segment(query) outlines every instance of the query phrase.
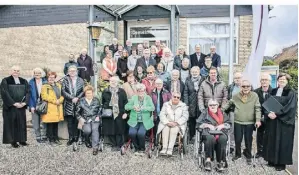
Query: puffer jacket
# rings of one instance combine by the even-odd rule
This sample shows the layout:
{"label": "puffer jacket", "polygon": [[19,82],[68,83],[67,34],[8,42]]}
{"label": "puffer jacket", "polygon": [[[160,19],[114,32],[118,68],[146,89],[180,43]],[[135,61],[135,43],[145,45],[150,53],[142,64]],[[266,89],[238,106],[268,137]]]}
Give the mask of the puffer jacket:
{"label": "puffer jacket", "polygon": [[98,99],[94,97],[89,105],[85,98],[81,98],[78,104],[78,109],[77,107],[76,115],[78,120],[82,117],[86,122],[90,121],[95,122],[95,118],[98,116],[100,116],[101,110],[100,103]]}
{"label": "puffer jacket", "polygon": [[[205,129],[203,128],[203,124],[210,124],[216,127],[217,126],[219,125],[215,119],[209,115],[208,110],[209,109],[205,109],[201,114],[199,118],[196,121],[197,124],[196,124],[198,128],[200,128],[204,129],[203,132],[203,135],[207,135],[208,129]],[[229,129],[230,130],[232,122],[231,124],[231,122],[228,115],[226,113],[222,112],[223,114],[223,121],[224,127],[222,131],[226,134],[228,134]]]}
{"label": "puffer jacket", "polygon": [[203,81],[200,87],[198,94],[198,103],[200,111],[202,111],[206,108],[208,107],[208,101],[211,99],[216,99],[221,107],[221,106],[225,106],[225,105],[227,102],[228,92],[225,83],[222,81],[217,81],[213,86],[210,81],[208,77],[205,81]]}
{"label": "puffer jacket", "polygon": [[171,101],[164,103],[164,104],[160,113],[160,124],[159,122],[157,133],[160,133],[165,127],[169,122],[177,122],[180,129],[179,133],[180,132],[183,136],[184,135],[187,127],[187,122],[189,117],[188,108],[185,103],[184,103],[180,101],[176,107],[174,108],[176,109],[172,109],[172,101]]}
{"label": "puffer jacket", "polygon": [[[78,77],[77,76],[76,87],[73,88],[72,85],[71,79],[68,75],[67,77],[65,77],[62,83],[62,96],[65,98],[64,103],[64,116],[71,115],[73,116],[76,111],[74,103],[73,104],[72,99],[74,99],[76,97],[80,99],[84,94],[83,90],[84,86],[84,82],[82,78]],[[74,88],[74,92],[72,91]]]}
{"label": "puffer jacket", "polygon": [[198,94],[199,88],[202,82],[203,78],[201,78],[200,76],[198,77],[199,81],[198,90],[195,90],[194,84],[191,79],[191,77],[188,77],[185,83],[184,93],[183,98],[184,98],[183,100],[186,105],[189,106],[189,113],[190,117],[194,117],[197,118],[199,114],[198,103]]}

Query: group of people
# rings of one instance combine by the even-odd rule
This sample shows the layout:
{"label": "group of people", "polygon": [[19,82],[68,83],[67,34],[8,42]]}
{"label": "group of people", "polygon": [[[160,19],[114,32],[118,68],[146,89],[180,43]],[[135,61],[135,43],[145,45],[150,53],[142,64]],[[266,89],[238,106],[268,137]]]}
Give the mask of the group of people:
{"label": "group of people", "polygon": [[[241,145],[244,135],[246,148],[242,151],[249,165],[251,164],[252,154],[252,133],[257,127],[257,140],[258,150],[257,157],[261,156],[279,171],[285,169],[285,165],[292,164],[292,154],[295,124],[295,114],[297,106],[296,93],[288,86],[291,76],[282,73],[278,77],[278,87],[272,89],[270,85],[271,75],[261,74],[261,87],[254,90],[248,80],[242,78],[242,74],[238,71],[234,75],[234,82],[228,86],[220,79],[219,72],[221,64],[221,57],[215,52],[216,48],[211,46],[211,53],[207,55],[201,54],[199,45],[195,46],[196,54],[186,55],[184,48],[180,47],[175,57],[163,42],[156,41],[155,45],[150,47],[148,41],[138,45],[135,49],[128,40],[125,47],[118,44],[117,39],[113,39],[113,45],[105,46],[99,77],[103,82],[107,83],[107,87],[101,90],[101,99],[95,98],[94,89],[91,85],[85,85],[84,81],[88,82],[93,75],[91,59],[84,49],[77,62],[70,56],[70,62],[66,63],[64,71],[66,75],[61,83],[55,81],[57,74],[49,71],[45,80],[43,70],[39,68],[33,69],[33,78],[28,82],[20,76],[20,67],[13,65],[11,75],[3,79],[1,85],[1,93],[3,100],[3,114],[4,120],[3,143],[10,144],[16,148],[21,145],[26,146],[26,117],[25,110],[29,109],[31,113],[37,142],[43,142],[46,138],[52,146],[61,144],[58,138],[58,123],[67,119],[69,138],[67,145],[77,145],[81,135],[87,147],[93,148],[93,155],[98,154],[99,140],[100,134],[108,137],[113,146],[113,150],[119,151],[128,139],[132,140],[136,154],[143,154],[145,150],[145,138],[148,131],[152,128],[155,135],[162,133],[162,147],[161,154],[172,155],[175,142],[178,133],[189,135],[190,143],[194,142],[196,128],[202,128],[206,159],[205,164],[206,170],[211,170],[214,148],[216,148],[216,158],[218,170],[222,170],[225,159],[225,152],[228,136],[231,140],[231,152],[235,152],[234,160],[241,158]],[[262,104],[270,95],[275,98],[285,107],[278,114],[264,109]],[[35,111],[41,101],[47,102],[47,110],[45,114]],[[217,130],[224,131],[222,135],[210,135],[210,130]],[[190,133],[185,133],[187,126]],[[86,70],[78,69],[85,66]],[[102,121],[102,128],[98,127]],[[42,131],[46,128],[46,134]]]}

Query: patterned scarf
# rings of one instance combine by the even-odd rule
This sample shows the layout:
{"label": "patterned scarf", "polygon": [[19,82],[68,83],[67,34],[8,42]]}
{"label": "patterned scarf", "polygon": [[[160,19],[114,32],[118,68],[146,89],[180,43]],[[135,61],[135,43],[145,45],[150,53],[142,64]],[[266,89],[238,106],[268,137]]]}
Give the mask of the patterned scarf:
{"label": "patterned scarf", "polygon": [[200,76],[194,77],[192,75],[191,80],[193,82],[194,86],[194,88],[196,91],[197,92],[199,88],[199,84]]}
{"label": "patterned scarf", "polygon": [[112,95],[111,94],[111,98],[109,106],[112,106],[112,108],[114,119],[118,116],[119,112],[119,108],[118,103],[119,100],[118,93],[119,88],[117,87],[114,88],[110,87],[109,88],[109,89]]}

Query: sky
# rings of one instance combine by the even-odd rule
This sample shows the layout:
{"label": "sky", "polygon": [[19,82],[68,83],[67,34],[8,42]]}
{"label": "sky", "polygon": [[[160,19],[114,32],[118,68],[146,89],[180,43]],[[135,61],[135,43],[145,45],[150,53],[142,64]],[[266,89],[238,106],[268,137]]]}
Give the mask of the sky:
{"label": "sky", "polygon": [[277,53],[280,53],[282,48],[290,46],[295,44],[298,43],[298,6],[296,5],[279,5],[273,7],[275,8],[270,11],[269,16],[269,17],[273,16],[268,21],[269,24],[268,33],[267,43],[265,52],[264,56],[272,56]]}

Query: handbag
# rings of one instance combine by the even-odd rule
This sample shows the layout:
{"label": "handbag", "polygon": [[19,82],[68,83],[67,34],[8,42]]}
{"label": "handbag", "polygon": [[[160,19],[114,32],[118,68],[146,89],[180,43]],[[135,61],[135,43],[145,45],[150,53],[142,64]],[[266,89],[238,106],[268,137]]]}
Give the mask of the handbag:
{"label": "handbag", "polygon": [[100,117],[105,118],[113,118],[113,113],[112,109],[103,109],[102,112],[102,116]]}
{"label": "handbag", "polygon": [[48,106],[48,102],[47,102],[43,100],[39,100],[36,106],[36,113],[40,115],[43,115],[47,113]]}

